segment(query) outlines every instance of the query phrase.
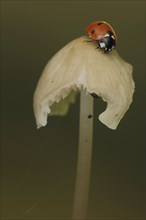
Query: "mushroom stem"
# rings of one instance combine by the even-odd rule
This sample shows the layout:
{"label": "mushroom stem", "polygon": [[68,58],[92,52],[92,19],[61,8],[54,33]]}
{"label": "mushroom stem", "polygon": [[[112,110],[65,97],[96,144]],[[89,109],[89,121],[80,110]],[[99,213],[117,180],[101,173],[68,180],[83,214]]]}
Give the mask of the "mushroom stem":
{"label": "mushroom stem", "polygon": [[74,220],[79,219],[83,219],[85,220],[87,216],[88,200],[89,189],[90,177],[91,157],[92,153],[92,146],[93,126],[93,99],[91,95],[84,90],[81,91],[80,102],[80,117],[79,138],[79,144],[78,159],[77,166],[76,181],[74,198],[73,209],[73,215],[72,217]]}

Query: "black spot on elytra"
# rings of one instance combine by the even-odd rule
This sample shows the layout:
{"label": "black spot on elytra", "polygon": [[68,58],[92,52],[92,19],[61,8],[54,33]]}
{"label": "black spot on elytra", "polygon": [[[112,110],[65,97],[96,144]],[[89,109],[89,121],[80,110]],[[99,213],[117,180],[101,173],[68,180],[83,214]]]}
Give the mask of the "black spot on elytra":
{"label": "black spot on elytra", "polygon": [[95,32],[94,28],[91,32],[91,34],[94,34]]}
{"label": "black spot on elytra", "polygon": [[101,22],[97,23],[97,25],[102,25],[103,23],[104,22]]}

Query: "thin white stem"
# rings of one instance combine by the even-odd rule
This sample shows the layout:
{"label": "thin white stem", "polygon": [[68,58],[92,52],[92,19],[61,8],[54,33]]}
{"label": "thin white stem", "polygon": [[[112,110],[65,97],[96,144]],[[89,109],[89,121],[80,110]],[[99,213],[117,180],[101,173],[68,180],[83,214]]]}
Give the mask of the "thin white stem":
{"label": "thin white stem", "polygon": [[87,94],[85,90],[81,90],[80,105],[80,117],[79,138],[79,144],[78,159],[77,168],[76,181],[74,198],[73,209],[73,214],[72,218],[75,220],[86,219],[87,215],[88,203],[89,185],[90,181],[90,172],[91,162],[92,146],[93,126],[93,97],[89,94]]}

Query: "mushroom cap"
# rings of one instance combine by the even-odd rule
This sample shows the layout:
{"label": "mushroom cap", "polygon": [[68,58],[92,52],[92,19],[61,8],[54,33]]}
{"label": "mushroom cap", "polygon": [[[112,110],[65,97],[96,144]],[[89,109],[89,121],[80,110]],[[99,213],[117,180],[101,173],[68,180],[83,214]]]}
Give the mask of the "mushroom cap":
{"label": "mushroom cap", "polygon": [[[105,111],[99,115],[99,120],[108,127],[112,129],[116,129],[120,121],[128,109],[132,101],[134,90],[135,85],[132,76],[132,71],[133,69],[131,65],[123,60],[119,55],[115,49],[109,53],[105,53],[95,48],[97,47],[96,42],[87,42],[85,35],[72,41],[65,46],[54,55],[47,64],[38,82],[34,95],[33,105],[36,122],[38,128],[47,124],[47,117],[51,112],[51,108],[55,102],[59,103],[61,99],[65,99],[69,95],[72,90],[81,89],[86,89],[90,93],[94,93],[101,97],[103,101],[107,102],[107,107]],[[74,101],[73,96],[70,101],[69,97],[66,103],[65,112],[68,110],[69,103]],[[59,114],[64,114],[63,111]]]}

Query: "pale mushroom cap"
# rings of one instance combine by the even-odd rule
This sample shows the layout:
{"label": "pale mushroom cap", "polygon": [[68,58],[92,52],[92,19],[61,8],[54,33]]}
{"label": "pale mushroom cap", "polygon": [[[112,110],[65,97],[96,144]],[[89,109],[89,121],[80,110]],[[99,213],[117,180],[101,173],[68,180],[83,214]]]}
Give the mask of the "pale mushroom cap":
{"label": "pale mushroom cap", "polygon": [[47,124],[47,116],[51,111],[50,107],[56,102],[59,102],[61,98],[66,98],[72,89],[79,89],[84,88],[90,93],[94,93],[101,97],[105,101],[107,102],[107,108],[103,113],[99,115],[99,120],[108,127],[112,129],[116,129],[120,121],[131,104],[134,90],[134,82],[132,78],[132,66],[123,60],[119,55],[115,49],[109,53],[105,53],[95,48],[97,47],[96,43],[86,42],[86,37],[83,36],[72,41],[65,46],[53,56],[46,66],[40,78],[34,94],[34,112],[38,128]]}

